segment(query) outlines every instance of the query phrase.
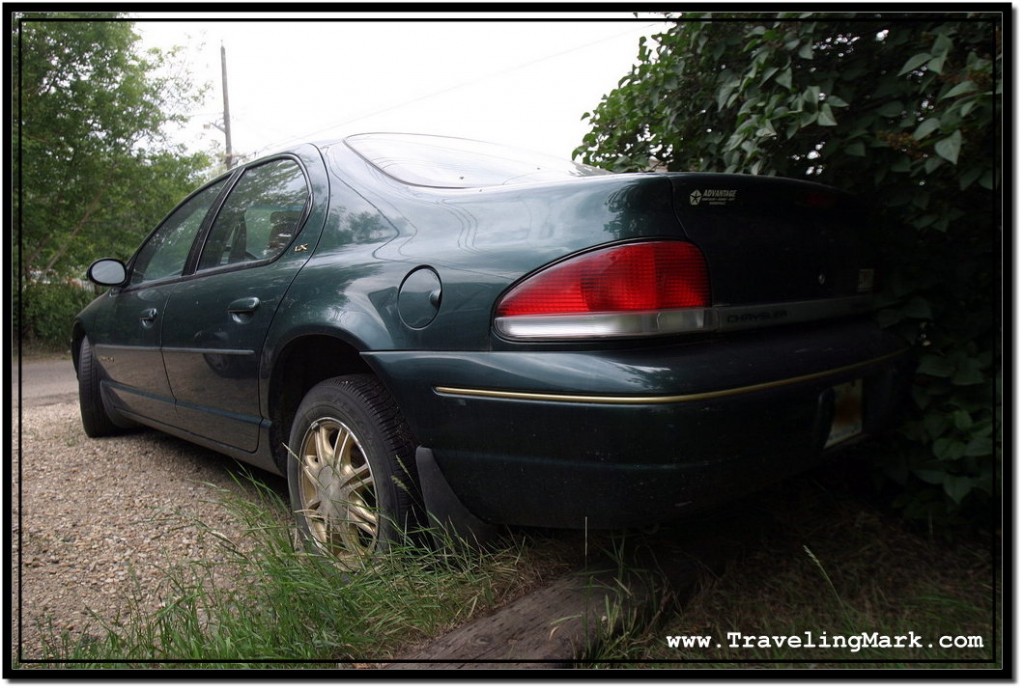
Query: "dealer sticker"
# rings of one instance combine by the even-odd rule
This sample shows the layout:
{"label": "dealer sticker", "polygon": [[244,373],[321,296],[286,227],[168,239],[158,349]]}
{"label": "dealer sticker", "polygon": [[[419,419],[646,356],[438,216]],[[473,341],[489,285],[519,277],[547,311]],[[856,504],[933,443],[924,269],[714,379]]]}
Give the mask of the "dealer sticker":
{"label": "dealer sticker", "polygon": [[716,189],[710,188],[702,190],[697,189],[692,191],[689,198],[691,206],[721,206],[729,204],[737,200],[738,190],[734,189]]}

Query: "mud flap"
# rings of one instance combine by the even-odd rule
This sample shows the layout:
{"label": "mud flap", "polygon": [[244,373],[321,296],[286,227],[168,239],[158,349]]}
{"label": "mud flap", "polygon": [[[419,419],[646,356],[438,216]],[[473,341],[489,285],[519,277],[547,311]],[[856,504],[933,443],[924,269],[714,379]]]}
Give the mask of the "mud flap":
{"label": "mud flap", "polygon": [[438,467],[432,451],[424,447],[417,447],[416,452],[416,462],[421,490],[435,546],[441,549],[448,545],[475,547],[483,547],[494,539],[499,532],[496,526],[482,521],[469,511],[458,498]]}

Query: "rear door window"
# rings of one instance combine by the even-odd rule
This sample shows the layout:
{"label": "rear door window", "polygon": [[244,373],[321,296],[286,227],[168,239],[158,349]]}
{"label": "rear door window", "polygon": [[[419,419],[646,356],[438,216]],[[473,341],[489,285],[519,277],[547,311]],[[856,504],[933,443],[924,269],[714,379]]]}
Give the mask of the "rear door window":
{"label": "rear door window", "polygon": [[227,266],[273,259],[281,255],[297,234],[305,217],[310,197],[309,188],[304,174],[298,163],[290,159],[277,159],[246,170],[226,199],[213,224],[200,257],[197,269],[201,271]]}

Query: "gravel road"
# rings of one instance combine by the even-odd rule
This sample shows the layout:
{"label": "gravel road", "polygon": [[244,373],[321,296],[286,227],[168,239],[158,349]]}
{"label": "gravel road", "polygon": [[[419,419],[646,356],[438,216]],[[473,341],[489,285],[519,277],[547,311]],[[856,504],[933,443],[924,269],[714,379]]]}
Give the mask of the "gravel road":
{"label": "gravel road", "polygon": [[[223,554],[198,526],[199,521],[240,544],[244,544],[244,528],[223,502],[225,492],[255,497],[255,491],[241,488],[234,479],[243,467],[229,458],[153,431],[139,430],[108,439],[88,439],[82,430],[76,398],[53,392],[61,387],[50,383],[44,396],[24,395],[22,412],[13,406],[12,525],[13,661],[37,659],[44,655],[40,632],[49,626],[54,633],[102,634],[93,614],[108,622],[135,596],[146,610],[156,611],[167,592],[163,582],[167,570],[194,560],[219,560]],[[256,477],[284,495],[284,480],[259,473]],[[35,385],[25,369],[22,388],[27,392]],[[222,575],[229,578],[227,564]]]}

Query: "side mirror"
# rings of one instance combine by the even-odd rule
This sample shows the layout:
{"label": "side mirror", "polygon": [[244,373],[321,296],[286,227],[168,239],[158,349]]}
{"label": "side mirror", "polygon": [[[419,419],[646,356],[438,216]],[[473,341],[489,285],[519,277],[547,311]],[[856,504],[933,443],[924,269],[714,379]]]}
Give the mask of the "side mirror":
{"label": "side mirror", "polygon": [[87,272],[88,279],[94,283],[101,286],[120,286],[124,284],[127,277],[127,273],[125,265],[121,261],[114,259],[100,259],[93,263],[89,268]]}

